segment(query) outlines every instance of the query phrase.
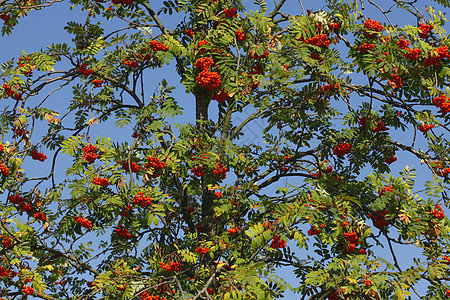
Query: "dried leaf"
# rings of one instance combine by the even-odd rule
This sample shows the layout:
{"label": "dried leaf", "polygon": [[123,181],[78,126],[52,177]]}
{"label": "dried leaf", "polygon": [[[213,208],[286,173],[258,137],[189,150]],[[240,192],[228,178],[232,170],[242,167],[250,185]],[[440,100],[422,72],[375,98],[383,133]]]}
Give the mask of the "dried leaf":
{"label": "dried leaf", "polygon": [[54,116],[57,114],[53,114],[47,113],[44,116],[44,117],[48,122],[56,125],[57,124],[62,121]]}
{"label": "dried leaf", "polygon": [[411,223],[411,221],[410,217],[406,214],[399,214],[400,220],[405,222],[405,224],[407,224]]}
{"label": "dried leaf", "polygon": [[92,118],[88,120],[87,123],[87,124],[92,126],[93,124],[97,124],[98,122],[98,118]]}

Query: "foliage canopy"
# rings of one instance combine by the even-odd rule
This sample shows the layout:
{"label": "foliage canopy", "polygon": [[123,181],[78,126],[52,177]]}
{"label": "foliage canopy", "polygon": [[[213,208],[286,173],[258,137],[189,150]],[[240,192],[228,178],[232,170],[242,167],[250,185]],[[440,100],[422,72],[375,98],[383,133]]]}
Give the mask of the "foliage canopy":
{"label": "foliage canopy", "polygon": [[[4,299],[209,299],[277,299],[289,290],[302,299],[441,299],[449,296],[449,221],[445,213],[449,204],[450,163],[449,122],[450,41],[444,26],[448,20],[437,8],[421,6],[417,1],[327,0],[321,10],[310,11],[301,1],[295,4],[280,0],[273,5],[258,0],[252,5],[239,0],[164,0],[158,9],[150,1],[116,0],[111,3],[97,0],[71,0],[72,8],[84,12],[85,20],[69,20],[65,29],[72,38],[71,43],[55,43],[38,52],[26,53],[1,65],[0,168],[0,243],[0,296]],[[14,28],[28,13],[43,13],[58,0],[1,1],[2,35],[14,34]],[[410,23],[397,25],[394,18],[400,12]],[[169,84],[177,74],[182,85],[176,88]],[[148,80],[157,74],[168,74],[162,81]],[[284,277],[287,268],[295,273],[296,279]],[[416,171],[410,162],[418,166],[421,179],[416,182]],[[439,0],[435,4],[448,8],[449,1]],[[418,253],[413,259],[401,253]],[[180,88],[189,96],[179,96]]]}

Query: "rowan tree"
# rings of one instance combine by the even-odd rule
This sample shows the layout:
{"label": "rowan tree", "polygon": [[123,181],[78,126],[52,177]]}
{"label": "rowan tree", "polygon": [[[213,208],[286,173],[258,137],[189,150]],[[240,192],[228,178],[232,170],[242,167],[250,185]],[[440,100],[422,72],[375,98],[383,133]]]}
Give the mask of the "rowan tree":
{"label": "rowan tree", "polygon": [[[449,41],[444,13],[437,9],[450,6],[447,0],[432,1],[434,8],[415,1],[325,0],[321,9],[306,10],[311,3],[257,0],[253,5],[239,0],[166,0],[161,4],[140,0],[70,0],[73,11],[80,10],[85,19],[77,19],[67,12],[69,41],[57,41],[38,52],[25,52],[1,65],[1,129],[0,160],[1,206],[0,299],[277,299],[289,292],[302,299],[440,299],[449,298],[449,221],[447,217],[450,165],[449,120]],[[43,14],[59,0],[14,1],[3,0],[1,4],[2,34],[14,34],[14,27],[30,14]],[[155,83],[155,73],[168,77]],[[420,174],[416,183],[416,168]]]}

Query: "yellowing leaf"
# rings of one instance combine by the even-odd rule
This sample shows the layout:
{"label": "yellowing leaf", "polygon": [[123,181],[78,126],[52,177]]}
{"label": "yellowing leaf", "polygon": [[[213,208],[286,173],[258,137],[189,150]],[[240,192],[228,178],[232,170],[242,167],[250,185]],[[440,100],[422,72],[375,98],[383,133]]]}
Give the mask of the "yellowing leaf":
{"label": "yellowing leaf", "polygon": [[54,116],[57,114],[53,114],[47,113],[44,116],[44,117],[48,122],[56,125],[57,124],[62,121]]}
{"label": "yellowing leaf", "polygon": [[357,284],[357,281],[354,279],[350,277],[346,276],[345,278],[351,283],[353,284]]}
{"label": "yellowing leaf", "polygon": [[87,123],[87,124],[92,126],[93,124],[97,124],[98,122],[98,118],[92,118],[88,120]]}

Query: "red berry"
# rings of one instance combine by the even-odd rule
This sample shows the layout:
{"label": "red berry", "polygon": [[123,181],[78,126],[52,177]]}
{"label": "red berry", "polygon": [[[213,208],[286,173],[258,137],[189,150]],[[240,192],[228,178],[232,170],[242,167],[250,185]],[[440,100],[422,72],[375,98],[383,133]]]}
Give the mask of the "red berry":
{"label": "red berry", "polygon": [[[370,38],[375,38],[373,37],[377,36],[377,32],[381,32],[383,28],[383,25],[376,20],[368,19],[364,24],[364,26],[366,29],[363,34]],[[370,32],[368,31],[372,31],[372,33]]]}
{"label": "red berry", "polygon": [[338,156],[342,156],[351,152],[352,146],[351,144],[347,143],[340,143],[339,145],[333,148],[333,154]]}

